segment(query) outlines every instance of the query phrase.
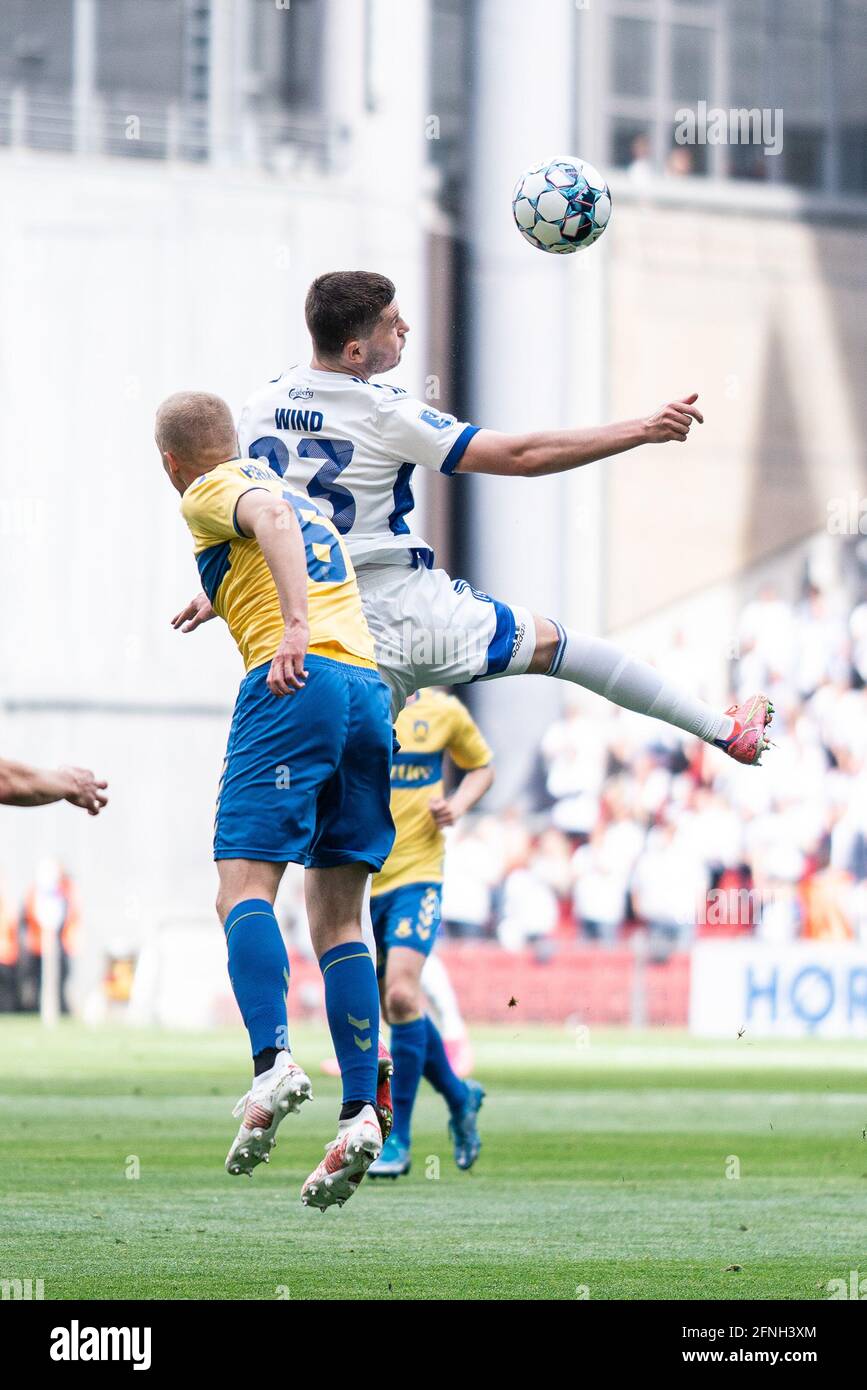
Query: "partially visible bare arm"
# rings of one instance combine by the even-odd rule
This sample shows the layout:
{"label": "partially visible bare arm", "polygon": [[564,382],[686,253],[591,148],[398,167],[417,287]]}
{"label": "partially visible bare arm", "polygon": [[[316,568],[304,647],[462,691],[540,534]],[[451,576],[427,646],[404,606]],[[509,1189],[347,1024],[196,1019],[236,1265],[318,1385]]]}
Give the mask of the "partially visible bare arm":
{"label": "partially visible bare arm", "polygon": [[273,694],[284,695],[303,688],[307,674],[304,665],[309,639],[307,615],[307,591],[308,579],[305,548],[297,516],[289,503],[264,489],[255,489],[244,494],[237,503],[236,522],[242,532],[258,541],[276,586],[284,623],[284,635],[273,659],[267,682]]}
{"label": "partially visible bare arm", "polygon": [[681,400],[667,404],[652,416],[583,430],[546,431],[521,435],[507,435],[483,428],[472,437],[456,470],[460,473],[479,473],[504,476],[536,477],[568,471],[649,443],[685,442],[693,420],[703,424],[703,415],[694,405],[698,395],[694,393]]}
{"label": "partially visible bare arm", "polygon": [[490,788],[494,780],[494,769],[492,763],[466,772],[459,785],[449,798],[433,798],[430,803],[431,814],[438,827],[442,829],[455,824],[459,819],[474,807]]}
{"label": "partially visible bare arm", "polygon": [[85,769],[66,767],[50,770],[37,769],[28,765],[0,759],[0,804],[24,807],[44,805],[66,800],[95,816],[107,803],[106,782],[97,780],[92,772]]}
{"label": "partially visible bare arm", "polygon": [[208,598],[204,592],[199,592],[185,607],[171,619],[171,624],[175,630],[179,630],[185,633],[190,633],[203,623],[210,620],[216,616]]}

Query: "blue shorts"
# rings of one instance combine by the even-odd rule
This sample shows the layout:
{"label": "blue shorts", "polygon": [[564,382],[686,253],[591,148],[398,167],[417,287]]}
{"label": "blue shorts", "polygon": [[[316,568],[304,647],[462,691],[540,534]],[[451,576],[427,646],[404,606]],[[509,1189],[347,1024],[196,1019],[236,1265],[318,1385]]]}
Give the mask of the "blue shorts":
{"label": "blue shorts", "polygon": [[309,676],[303,689],[279,698],[265,684],[271,663],[252,669],[241,684],[233,716],[218,797],[213,858],[297,863],[320,869],[358,861],[379,870],[387,857],[394,841],[394,828],[389,808],[392,737],[389,691],[377,671],[309,654],[305,663]]}
{"label": "blue shorts", "polygon": [[428,956],[433,948],[441,918],[441,884],[437,882],[422,882],[403,886],[379,895],[371,896],[370,905],[373,930],[377,948],[378,974],[382,974],[388,949],[393,946],[408,947]]}

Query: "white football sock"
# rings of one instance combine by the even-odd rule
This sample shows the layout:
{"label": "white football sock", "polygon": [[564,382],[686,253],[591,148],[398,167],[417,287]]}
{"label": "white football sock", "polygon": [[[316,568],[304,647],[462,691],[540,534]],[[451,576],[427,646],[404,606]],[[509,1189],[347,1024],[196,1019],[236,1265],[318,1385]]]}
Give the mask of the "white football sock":
{"label": "white football sock", "polygon": [[561,639],[548,674],[581,685],[622,707],[663,721],[708,742],[727,738],[735,726],[731,717],[717,712],[697,698],[666,681],[659,671],[647,663],[635,658],[612,642],[565,629],[555,621]]}
{"label": "white football sock", "polygon": [[444,1038],[451,1040],[463,1037],[466,1031],[456,994],[443,961],[434,953],[426,959],[421,976],[422,988],[439,1016],[440,1030]]}

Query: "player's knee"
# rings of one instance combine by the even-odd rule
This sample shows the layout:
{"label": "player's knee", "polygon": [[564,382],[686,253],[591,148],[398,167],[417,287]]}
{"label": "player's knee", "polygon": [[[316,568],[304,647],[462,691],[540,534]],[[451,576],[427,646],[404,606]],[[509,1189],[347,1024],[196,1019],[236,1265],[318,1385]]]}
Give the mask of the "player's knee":
{"label": "player's knee", "polygon": [[363,943],[363,934],[360,922],[351,916],[324,921],[309,919],[310,938],[318,958],[338,946],[356,942]]}
{"label": "player's knee", "polygon": [[218,890],[215,905],[217,914],[221,924],[225,925],[226,920],[233,907],[240,899],[238,893],[221,886]]}
{"label": "player's knee", "polygon": [[420,986],[412,981],[401,979],[387,984],[385,994],[385,1010],[388,1021],[392,1023],[399,1023],[409,1021],[420,1014],[421,994]]}

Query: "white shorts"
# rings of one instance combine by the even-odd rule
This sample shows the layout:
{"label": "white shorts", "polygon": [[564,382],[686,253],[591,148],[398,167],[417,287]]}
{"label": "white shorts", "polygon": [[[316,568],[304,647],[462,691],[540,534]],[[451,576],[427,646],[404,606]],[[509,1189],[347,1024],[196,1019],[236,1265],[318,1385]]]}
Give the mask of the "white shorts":
{"label": "white shorts", "polygon": [[380,672],[391,688],[395,718],[412,692],[431,685],[453,685],[497,676],[526,673],[535,649],[535,625],[530,611],[507,605],[471,587],[464,579],[453,580],[442,570],[388,564],[360,567],[357,576],[365,615],[375,644]]}

